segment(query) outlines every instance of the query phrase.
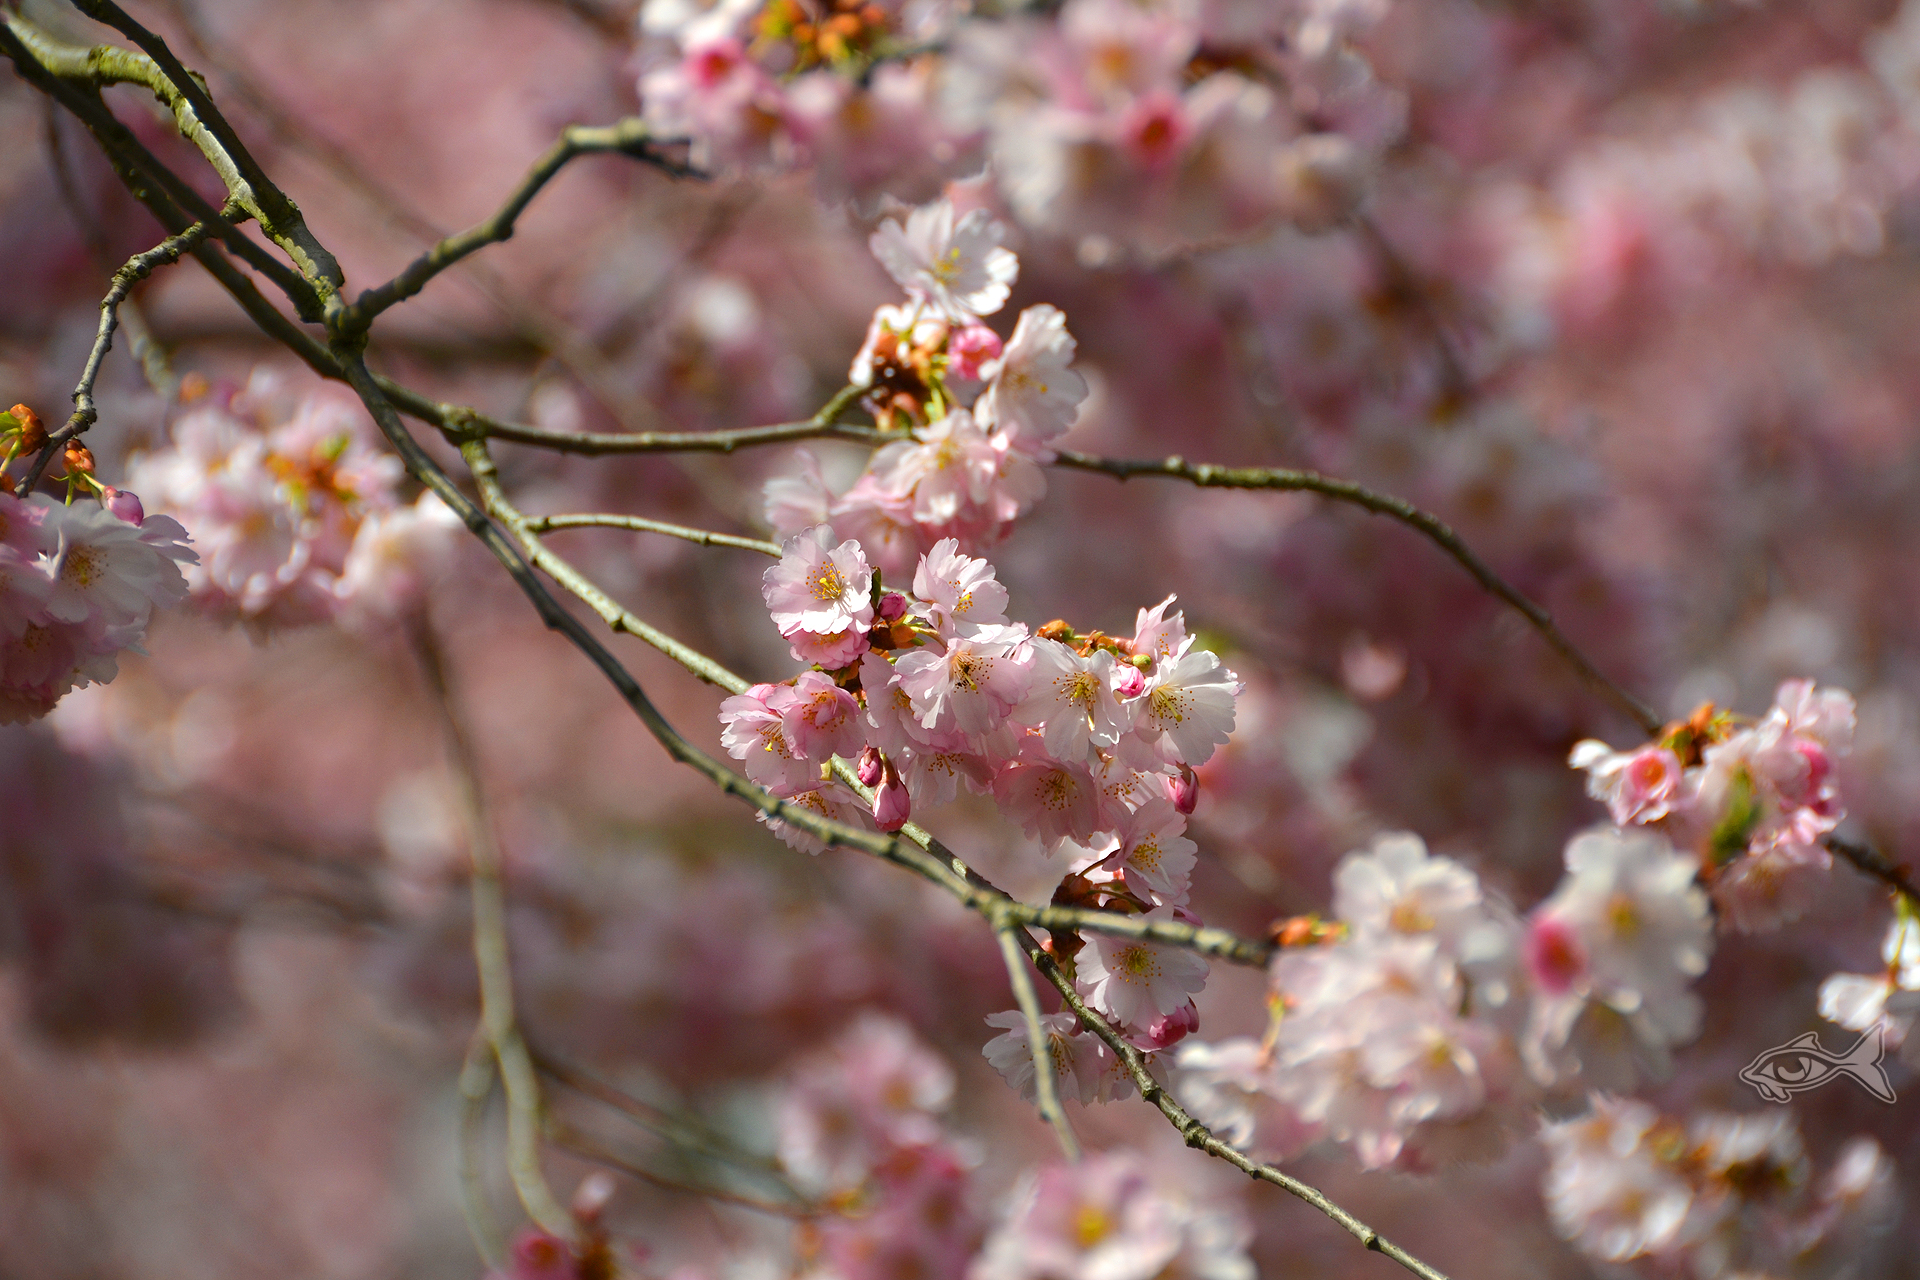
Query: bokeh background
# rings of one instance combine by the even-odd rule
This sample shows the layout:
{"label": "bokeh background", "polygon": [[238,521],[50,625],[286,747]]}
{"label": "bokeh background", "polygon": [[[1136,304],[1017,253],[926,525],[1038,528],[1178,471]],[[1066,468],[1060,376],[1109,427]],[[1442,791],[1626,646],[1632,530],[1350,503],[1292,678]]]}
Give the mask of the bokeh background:
{"label": "bokeh background", "polygon": [[[1706,699],[1758,714],[1789,675],[1845,686],[1860,700],[1847,828],[1904,859],[1920,842],[1920,8],[1881,1],[1388,0],[1275,7],[1295,27],[1323,10],[1370,77],[1367,108],[1315,126],[1361,139],[1356,217],[1256,219],[1217,237],[1138,237],[1083,212],[1036,217],[986,181],[955,189],[1006,216],[1023,269],[1009,310],[1044,301],[1064,309],[1094,392],[1067,444],[1085,451],[1322,468],[1435,510],[1617,678],[1675,717]],[[407,635],[326,626],[253,631],[185,610],[163,617],[114,683],[72,694],[46,723],[0,731],[0,1269],[25,1277],[470,1277],[481,1273],[458,1208],[459,1073],[476,1016],[463,831],[436,711]],[[1011,1005],[991,936],[938,893],[852,854],[796,855],[664,755],[600,678],[473,546],[433,582],[428,615],[477,747],[505,858],[521,1017],[541,1051],[752,1139],[807,1058],[868,1010],[902,1019],[959,1073],[950,1129],[968,1144],[982,1221],[1052,1139],[980,1056],[985,1015]],[[1599,816],[1564,757],[1577,738],[1638,739],[1516,619],[1408,529],[1306,496],[1227,493],[1053,471],[1047,497],[993,555],[1018,618],[1120,630],[1169,591],[1248,683],[1234,740],[1204,772],[1194,902],[1210,922],[1248,931],[1327,904],[1332,864],[1382,830],[1414,830],[1524,910],[1553,888],[1566,835]],[[696,183],[610,157],[572,164],[502,244],[380,321],[375,366],[438,396],[555,429],[715,429],[805,417],[841,384],[873,308],[896,293],[864,242],[888,204],[752,165]],[[360,286],[390,276],[434,236],[489,213],[562,126],[632,114],[649,57],[634,6],[605,0],[151,0],[132,9],[175,41]],[[161,238],[83,134],[9,71],[0,71],[0,398],[61,418],[112,267]],[[1872,969],[1889,910],[1883,891],[1839,866],[1812,915],[1770,935],[1723,937],[1705,982],[1706,1030],[1647,1097],[1671,1113],[1763,1107],[1736,1074],[1758,1051],[1811,1029],[1824,976]],[[1539,1145],[1523,1140],[1498,1162],[1423,1178],[1362,1172],[1331,1146],[1289,1166],[1450,1275],[1589,1275],[1544,1216]],[[600,531],[555,540],[636,613],[757,679],[792,667],[760,604],[754,556]],[[528,510],[622,510],[726,530],[762,530],[759,487],[792,453],[574,460],[501,446],[504,476]],[[1250,1216],[1262,1276],[1389,1273],[1304,1205],[1227,1179],[1136,1101],[1075,1114],[1090,1146],[1138,1149]],[[190,264],[160,272],[135,295],[140,324],[192,396],[272,373],[298,392],[311,381]],[[777,1256],[790,1224],[624,1178],[606,1220],[649,1275]],[[1867,1132],[1895,1159],[1908,1209],[1896,1249],[1860,1259],[1861,1274],[1912,1274],[1920,1211],[1920,1083],[1897,1065],[1893,1108],[1843,1084],[1793,1101],[1815,1162]],[[147,378],[122,341],[107,363],[92,443],[105,476],[165,437],[179,387]],[[716,695],[634,641],[618,648],[676,725],[714,749]],[[935,826],[988,875],[1018,876],[1021,838],[984,804],[958,805]],[[1261,975],[1217,966],[1200,1006],[1209,1038],[1262,1029]],[[575,1091],[554,1089],[556,1113],[653,1168],[679,1157]],[[106,96],[150,146],[210,182],[153,104],[122,88]],[[83,42],[104,32],[40,0],[28,15]],[[568,1190],[591,1166],[556,1150],[553,1181]],[[828,471],[850,478],[862,454],[826,445]]]}

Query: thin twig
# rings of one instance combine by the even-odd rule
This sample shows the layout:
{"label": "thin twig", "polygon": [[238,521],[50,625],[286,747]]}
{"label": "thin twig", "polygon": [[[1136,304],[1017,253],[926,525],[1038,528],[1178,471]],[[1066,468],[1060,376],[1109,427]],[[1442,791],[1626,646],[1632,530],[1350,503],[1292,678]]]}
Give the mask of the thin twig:
{"label": "thin twig", "polygon": [[570,1240],[578,1235],[577,1226],[547,1185],[539,1153],[542,1109],[534,1067],[516,1020],[506,929],[506,906],[497,841],[486,805],[471,737],[456,706],[438,647],[424,619],[416,628],[417,651],[440,715],[467,830],[472,873],[473,946],[479,978],[482,1024],[498,1064],[507,1104],[509,1170],[517,1193],[529,1216],[546,1232]]}
{"label": "thin twig", "polygon": [[689,541],[702,546],[716,546],[755,551],[776,558],[782,554],[779,545],[768,541],[714,532],[624,514],[562,514],[526,517],[525,526],[530,533],[537,534],[573,528],[606,527],[661,534]]}
{"label": "thin twig", "polygon": [[1037,996],[1025,957],[1019,926],[1003,922],[995,924],[995,932],[1018,1006],[1024,1018],[1034,1072],[1036,1109],[1053,1129],[1068,1160],[1077,1162],[1081,1155],[1080,1145],[1060,1102],[1050,1036],[1045,1031]]}
{"label": "thin twig", "polygon": [[466,421],[489,438],[579,455],[673,452],[714,452],[729,454],[741,448],[787,443],[818,437],[842,438],[863,443],[882,443],[907,437],[879,432],[871,427],[837,422],[838,415],[866,389],[850,386],[841,389],[811,418],[794,422],[710,432],[658,432],[632,433],[554,432],[468,415]]}
{"label": "thin twig", "polygon": [[1866,875],[1881,881],[1916,905],[1920,907],[1920,889],[1914,885],[1905,866],[1893,863],[1888,857],[1871,846],[1847,840],[1835,835],[1827,835],[1823,842],[1830,851],[1839,855]]}
{"label": "thin twig", "polygon": [[95,384],[119,323],[119,310],[134,286],[158,267],[174,263],[203,240],[208,230],[206,222],[196,221],[182,232],[135,256],[113,274],[107,294],[103,297],[97,334],[72,397],[76,409],[65,424],[52,433],[20,486],[22,493],[30,493],[61,448],[90,428],[97,420],[98,414],[94,396]]}
{"label": "thin twig", "polygon": [[463,1216],[478,1253],[490,1269],[504,1269],[507,1253],[504,1236],[489,1206],[482,1171],[482,1154],[486,1111],[496,1077],[492,1045],[483,1023],[476,1027],[458,1080],[461,1108],[459,1131],[459,1173]]}
{"label": "thin twig", "polygon": [[1437,517],[1405,501],[1350,482],[1302,470],[1193,464],[1176,455],[1163,459],[1116,459],[1064,450],[1058,451],[1055,465],[1108,475],[1121,480],[1142,476],[1182,479],[1201,487],[1314,492],[1397,520],[1426,536],[1464,568],[1487,591],[1518,611],[1590,688],[1603,695],[1651,735],[1665,723],[1654,711],[1601,672],[1561,631],[1548,612],[1494,572],[1450,527]]}
{"label": "thin twig", "polygon": [[791,1220],[803,1221],[823,1216],[828,1210],[810,1203],[783,1204],[723,1189],[685,1183],[650,1170],[609,1150],[581,1132],[565,1125],[554,1125],[553,1139],[557,1145],[596,1164],[627,1175],[652,1186]]}
{"label": "thin twig", "polygon": [[505,241],[513,235],[518,217],[553,177],[574,158],[588,154],[617,153],[643,160],[678,176],[700,176],[697,171],[671,161],[657,151],[649,130],[637,116],[606,126],[568,126],[557,142],[537,161],[499,210],[480,224],[439,241],[389,282],[365,291],[345,309],[335,328],[344,333],[362,332],[382,311],[416,294],[441,272],[488,245]]}
{"label": "thin twig", "polygon": [[1028,948],[1028,958],[1055,987],[1084,1027],[1100,1038],[1119,1059],[1140,1092],[1180,1132],[1187,1145],[1227,1162],[1253,1178],[1278,1186],[1314,1207],[1360,1241],[1368,1250],[1380,1252],[1424,1280],[1447,1280],[1445,1274],[1393,1243],[1327,1197],[1316,1188],[1269,1165],[1257,1163],[1221,1139],[1186,1111],[1149,1072],[1142,1054],[1082,1000],[1074,986],[1049,955],[1034,946]]}

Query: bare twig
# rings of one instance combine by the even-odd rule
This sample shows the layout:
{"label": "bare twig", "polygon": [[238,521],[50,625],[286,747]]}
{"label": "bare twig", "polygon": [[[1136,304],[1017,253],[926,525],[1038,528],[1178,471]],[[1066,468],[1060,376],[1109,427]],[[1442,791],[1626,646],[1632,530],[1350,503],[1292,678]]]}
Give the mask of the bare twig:
{"label": "bare twig", "polygon": [[995,931],[1016,1000],[1024,1019],[1035,1076],[1035,1104],[1040,1114],[1054,1129],[1064,1153],[1071,1162],[1081,1157],[1080,1145],[1060,1102],[1050,1037],[1045,1030],[1037,997],[1025,957],[1020,927],[1003,921],[995,924]]}
{"label": "bare twig", "polygon": [[648,1169],[611,1151],[588,1136],[568,1126],[554,1125],[552,1134],[556,1144],[590,1161],[656,1187],[787,1219],[802,1221],[823,1216],[829,1210],[810,1203],[780,1203],[720,1188],[685,1183]]}
{"label": "bare twig", "polygon": [[506,929],[506,908],[498,845],[487,809],[470,736],[457,708],[436,643],[423,619],[416,630],[417,650],[441,718],[467,829],[472,872],[473,945],[479,977],[482,1026],[497,1061],[507,1103],[509,1169],[518,1196],[530,1217],[547,1233],[571,1240],[579,1233],[571,1215],[561,1206],[546,1183],[539,1152],[542,1111],[535,1069],[516,1020]]}
{"label": "bare twig", "polygon": [[1028,947],[1028,958],[1056,988],[1079,1021],[1114,1052],[1143,1096],[1179,1131],[1187,1145],[1227,1162],[1253,1178],[1278,1186],[1314,1207],[1360,1241],[1368,1249],[1382,1254],[1424,1280],[1447,1280],[1446,1275],[1390,1241],[1310,1185],[1269,1165],[1256,1162],[1224,1141],[1184,1109],[1150,1073],[1142,1055],[1081,999],[1072,981],[1063,974],[1052,958],[1036,946]]}
{"label": "bare twig", "polygon": [[463,1216],[477,1251],[488,1266],[498,1271],[505,1266],[507,1253],[504,1236],[489,1207],[482,1172],[482,1154],[486,1111],[496,1077],[493,1046],[483,1023],[476,1027],[458,1080],[461,1108],[459,1131],[459,1172]]}
{"label": "bare twig", "polygon": [[1314,492],[1395,519],[1426,536],[1465,569],[1481,587],[1519,612],[1588,686],[1604,696],[1651,735],[1664,723],[1650,708],[1602,673],[1560,630],[1547,611],[1495,573],[1449,526],[1433,515],[1402,500],[1347,481],[1308,471],[1277,468],[1237,468],[1191,463],[1178,455],[1162,459],[1115,459],[1063,450],[1057,453],[1055,465],[1104,474],[1123,480],[1136,476],[1175,478],[1203,487]]}
{"label": "bare twig", "polygon": [[526,517],[525,526],[530,533],[541,534],[558,530],[593,527],[606,527],[661,534],[689,541],[702,546],[716,546],[755,551],[776,558],[781,555],[780,547],[772,542],[692,528],[630,515],[614,514],[563,514],[558,515]]}
{"label": "bare twig", "polygon": [[840,390],[811,418],[794,422],[713,432],[562,433],[471,417],[469,421],[487,437],[571,454],[592,455],[668,452],[716,452],[728,454],[742,448],[794,442],[815,437],[834,437],[866,443],[881,443],[906,437],[882,433],[871,427],[838,423],[838,415],[863,393],[863,388],[849,386]]}
{"label": "bare twig", "polygon": [[66,443],[82,434],[98,420],[93,390],[119,323],[119,309],[135,285],[160,266],[172,264],[202,241],[207,231],[207,223],[197,221],[180,233],[135,256],[115,272],[101,304],[101,316],[96,336],[72,398],[75,408],[67,423],[51,434],[22,483],[21,492],[32,492],[54,457]]}
{"label": "bare twig", "polygon": [[656,149],[656,143],[640,118],[629,118],[608,126],[568,126],[554,145],[535,164],[499,210],[481,224],[440,241],[387,283],[363,292],[355,302],[346,307],[335,328],[346,333],[362,332],[381,312],[415,294],[440,273],[483,247],[511,238],[519,215],[542,189],[570,160],[583,155],[613,152],[646,161],[678,176],[700,176],[697,171],[668,159]]}
{"label": "bare twig", "polygon": [[1823,842],[1828,849],[1853,865],[1863,873],[1882,882],[1920,907],[1920,890],[1913,884],[1906,866],[1895,863],[1873,847],[1829,834]]}

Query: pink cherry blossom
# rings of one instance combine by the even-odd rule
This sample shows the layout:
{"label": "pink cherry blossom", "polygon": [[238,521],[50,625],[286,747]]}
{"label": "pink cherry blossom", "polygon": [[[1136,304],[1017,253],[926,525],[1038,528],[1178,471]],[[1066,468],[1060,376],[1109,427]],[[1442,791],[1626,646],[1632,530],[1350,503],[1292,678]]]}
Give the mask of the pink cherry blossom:
{"label": "pink cherry blossom", "polygon": [[722,745],[734,759],[742,760],[749,779],[777,793],[785,794],[812,784],[818,777],[818,766],[805,758],[790,739],[784,714],[798,698],[792,686],[761,684],[721,702]]}
{"label": "pink cherry blossom", "polygon": [[885,220],[869,241],[873,254],[910,295],[925,302],[957,325],[997,311],[1005,302],[1018,272],[1017,258],[1000,244],[1006,235],[1004,226],[992,220],[985,210],[976,209],[957,219],[951,202],[944,199],[912,211],[904,227],[894,219]]}
{"label": "pink cherry blossom", "polygon": [[781,561],[764,572],[762,595],[777,627],[783,632],[804,631],[823,636],[836,635],[850,628],[868,628],[872,621],[871,585],[873,576],[859,542],[850,539],[834,544],[833,528],[821,524],[796,535],[783,544]]}
{"label": "pink cherry blossom", "polygon": [[[1088,986],[1087,1002],[1122,1026],[1145,1030],[1156,1017],[1175,1013],[1205,985],[1209,965],[1202,957],[1186,950],[1118,936],[1095,934],[1079,957],[1079,978]],[[1173,920],[1173,908],[1161,905],[1143,917],[1149,920]]]}
{"label": "pink cherry blossom", "polygon": [[1183,836],[1186,820],[1167,799],[1150,799],[1131,814],[1126,826],[1121,829],[1119,846],[1104,864],[1120,874],[1130,891],[1158,905],[1183,906],[1187,901],[1190,876],[1197,858],[1198,845]]}
{"label": "pink cherry blossom", "polygon": [[926,604],[928,618],[945,634],[953,633],[956,628],[984,624],[1005,624],[1008,592],[997,580],[994,568],[988,561],[960,554],[958,540],[948,538],[938,541],[921,559],[913,578],[913,592]]}
{"label": "pink cherry blossom", "polygon": [[1227,742],[1234,725],[1235,703],[1241,687],[1238,677],[1211,652],[1191,648],[1180,656],[1157,666],[1140,701],[1131,740],[1143,746],[1142,758],[1170,764],[1201,765],[1211,758],[1216,747]]}
{"label": "pink cherry blossom", "polygon": [[1034,456],[1048,457],[1046,443],[1068,430],[1089,390],[1085,379],[1071,368],[1076,343],[1065,327],[1065,316],[1056,308],[1044,304],[1023,310],[1012,336],[991,372],[991,381],[974,409],[980,421],[1005,435],[1017,449]]}
{"label": "pink cherry blossom", "polygon": [[785,739],[796,757],[812,762],[825,762],[837,755],[851,759],[858,756],[866,744],[861,706],[850,693],[838,687],[828,675],[818,671],[807,671],[798,676],[792,687],[792,696],[783,702],[780,713]]}
{"label": "pink cherry blossom", "polygon": [[942,653],[920,648],[902,655],[894,665],[899,685],[909,696],[916,719],[923,728],[937,732],[955,730],[969,736],[983,735],[1001,724],[1029,691],[1034,671],[1031,647],[1023,627],[982,627],[977,635],[952,637]]}
{"label": "pink cherry blossom", "polygon": [[1093,836],[1099,816],[1095,780],[1083,765],[1057,761],[1042,752],[1031,752],[996,773],[993,783],[994,794],[1006,816],[1051,848],[1066,840],[1085,842]]}

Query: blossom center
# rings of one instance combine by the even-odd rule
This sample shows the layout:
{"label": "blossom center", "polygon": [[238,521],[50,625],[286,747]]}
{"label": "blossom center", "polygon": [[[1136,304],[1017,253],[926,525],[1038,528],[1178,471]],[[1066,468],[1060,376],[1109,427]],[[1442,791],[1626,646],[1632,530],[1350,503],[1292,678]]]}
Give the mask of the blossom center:
{"label": "blossom center", "polygon": [[1149,699],[1149,711],[1156,721],[1180,725],[1191,711],[1191,700],[1183,690],[1163,686],[1154,690]]}
{"label": "blossom center", "polygon": [[837,566],[827,562],[816,569],[810,579],[811,594],[816,600],[829,601],[840,599],[847,592],[847,581]]}
{"label": "blossom center", "polygon": [[968,693],[978,693],[982,684],[991,676],[992,659],[983,655],[967,652],[956,655],[952,667],[954,684]]}
{"label": "blossom center", "polygon": [[64,557],[61,577],[83,588],[91,586],[101,575],[101,555],[96,549],[84,546],[71,546]]}

